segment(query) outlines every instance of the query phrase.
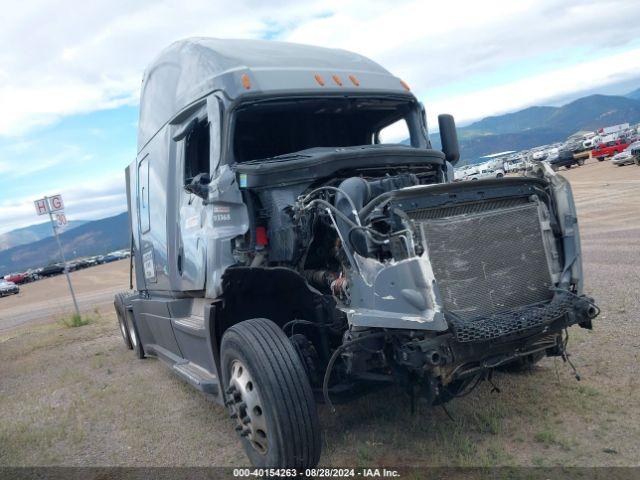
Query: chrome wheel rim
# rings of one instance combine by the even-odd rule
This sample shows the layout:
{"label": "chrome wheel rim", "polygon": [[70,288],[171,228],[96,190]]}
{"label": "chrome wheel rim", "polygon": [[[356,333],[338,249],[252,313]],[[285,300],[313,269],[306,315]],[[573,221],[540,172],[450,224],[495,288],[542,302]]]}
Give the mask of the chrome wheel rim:
{"label": "chrome wheel rim", "polygon": [[257,385],[250,372],[243,363],[238,360],[234,360],[231,365],[229,382],[227,391],[228,399],[227,404],[231,413],[231,418],[236,420],[236,431],[243,437],[247,438],[252,447],[260,454],[265,455],[268,450],[268,431],[261,397]]}
{"label": "chrome wheel rim", "polygon": [[133,347],[137,347],[138,341],[135,330],[131,321],[126,322],[128,325],[131,342],[133,346]]}
{"label": "chrome wheel rim", "polygon": [[126,342],[127,336],[127,332],[126,327],[122,318],[121,315],[118,314],[118,321],[120,329],[122,335]]}

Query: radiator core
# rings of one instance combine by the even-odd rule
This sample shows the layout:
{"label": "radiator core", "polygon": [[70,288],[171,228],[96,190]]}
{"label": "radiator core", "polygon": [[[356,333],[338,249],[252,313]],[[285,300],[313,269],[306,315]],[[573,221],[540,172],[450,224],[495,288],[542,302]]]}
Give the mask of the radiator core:
{"label": "radiator core", "polygon": [[[552,284],[540,224],[537,204],[532,202],[516,202],[511,199],[505,203],[488,205],[465,209],[452,216],[439,216],[437,212],[415,211],[407,213],[421,228],[437,283],[445,308],[462,320],[489,316],[539,302],[548,301],[553,297]],[[454,211],[440,209],[442,213],[454,213]]]}

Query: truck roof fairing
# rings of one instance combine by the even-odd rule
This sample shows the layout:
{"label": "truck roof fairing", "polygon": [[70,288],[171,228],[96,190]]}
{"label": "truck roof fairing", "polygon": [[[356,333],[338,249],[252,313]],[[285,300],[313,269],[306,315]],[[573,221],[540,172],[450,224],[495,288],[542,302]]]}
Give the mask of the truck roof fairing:
{"label": "truck roof fairing", "polygon": [[378,64],[363,56],[345,50],[263,40],[233,40],[206,38],[190,38],[173,43],[159,54],[146,70],[142,80],[138,142],[138,151],[156,134],[158,130],[183,109],[216,90],[222,90],[231,100],[247,94],[299,92],[374,92],[407,93],[407,85]]}

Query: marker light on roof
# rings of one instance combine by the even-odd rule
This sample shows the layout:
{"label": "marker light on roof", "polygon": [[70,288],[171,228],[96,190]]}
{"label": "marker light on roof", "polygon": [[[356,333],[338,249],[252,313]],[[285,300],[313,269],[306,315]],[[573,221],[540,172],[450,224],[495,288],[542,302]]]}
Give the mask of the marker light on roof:
{"label": "marker light on roof", "polygon": [[332,74],[332,78],[334,81],[338,86],[342,86],[343,85],[342,81],[339,76],[334,74],[333,76]]}
{"label": "marker light on roof", "polygon": [[348,77],[353,84],[353,85],[357,87],[360,86],[360,83],[358,79],[353,75],[349,75],[349,77]]}
{"label": "marker light on roof", "polygon": [[405,81],[401,80],[400,81],[400,82],[403,87],[406,91],[410,91],[410,87],[409,86]]}
{"label": "marker light on roof", "polygon": [[244,88],[247,89],[247,90],[251,88],[251,85],[249,76],[245,73],[241,75],[241,81]]}
{"label": "marker light on roof", "polygon": [[321,75],[317,74],[315,74],[314,77],[317,82],[320,86],[324,86],[325,84],[325,82]]}

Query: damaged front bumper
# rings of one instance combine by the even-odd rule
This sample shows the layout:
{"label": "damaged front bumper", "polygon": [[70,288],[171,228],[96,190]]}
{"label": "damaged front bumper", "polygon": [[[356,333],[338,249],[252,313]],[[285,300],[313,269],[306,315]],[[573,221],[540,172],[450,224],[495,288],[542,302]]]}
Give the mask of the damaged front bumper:
{"label": "damaged front bumper", "polygon": [[560,340],[562,331],[576,323],[585,328],[591,328],[591,320],[597,316],[599,312],[592,299],[585,296],[578,296],[568,291],[558,291],[551,302],[546,305],[532,305],[498,317],[467,320],[448,318],[452,329],[445,334],[410,338],[396,343],[393,361],[420,376],[428,375],[440,378],[443,384],[448,384],[462,378],[495,368],[518,359],[541,352],[547,355],[563,355],[565,346]]}

